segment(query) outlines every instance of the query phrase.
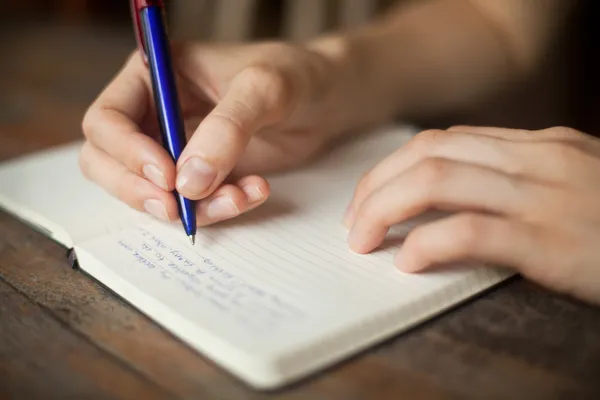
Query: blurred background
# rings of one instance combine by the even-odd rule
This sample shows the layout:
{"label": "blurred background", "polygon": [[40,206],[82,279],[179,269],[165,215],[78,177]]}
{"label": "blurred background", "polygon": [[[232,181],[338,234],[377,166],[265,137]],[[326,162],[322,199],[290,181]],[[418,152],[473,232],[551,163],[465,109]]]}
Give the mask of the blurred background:
{"label": "blurred background", "polygon": [[[2,11],[0,19],[0,159],[81,137],[80,121],[87,107],[121,66],[128,55],[135,47],[128,0],[2,0]],[[328,29],[358,25],[394,1],[379,0],[167,0],[167,13],[172,37],[179,39],[234,41],[284,37],[298,39],[314,36]]]}
{"label": "blurred background", "polygon": [[[82,137],[80,123],[87,107],[121,66],[135,45],[128,0],[3,0],[0,21],[0,159]],[[326,31],[357,26],[383,12],[391,5],[401,0],[171,0],[166,2],[172,37],[207,41],[252,40],[267,38],[306,39]],[[539,76],[517,93],[510,93],[477,111],[476,115],[453,116],[462,123],[478,123],[537,128],[553,125],[567,125],[590,130],[598,107],[591,101],[598,87],[598,81],[595,42],[598,37],[594,19],[599,17],[597,1],[591,1],[589,6],[578,14],[563,41],[556,44]]]}

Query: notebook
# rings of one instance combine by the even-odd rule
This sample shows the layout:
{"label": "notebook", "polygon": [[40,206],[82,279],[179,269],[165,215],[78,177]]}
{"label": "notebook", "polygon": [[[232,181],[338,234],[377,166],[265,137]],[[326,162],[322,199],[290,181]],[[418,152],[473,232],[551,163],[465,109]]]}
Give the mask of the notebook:
{"label": "notebook", "polygon": [[[405,143],[415,132],[409,127],[395,126],[382,128],[347,142],[304,168],[267,177],[273,194],[264,205],[246,215],[222,224],[199,229],[195,246],[191,245],[179,223],[163,223],[127,207],[84,178],[78,167],[79,141],[0,163],[0,206],[74,252],[82,270],[216,364],[256,389],[274,389],[307,377],[436,315],[497,284],[512,275],[509,271],[492,266],[474,265],[440,268],[426,274],[403,274],[393,264],[393,253],[400,244],[393,243],[365,256],[352,253],[346,243],[347,231],[342,224],[342,216],[360,176],[380,160]],[[406,234],[420,221],[416,220],[393,227],[391,235]]]}

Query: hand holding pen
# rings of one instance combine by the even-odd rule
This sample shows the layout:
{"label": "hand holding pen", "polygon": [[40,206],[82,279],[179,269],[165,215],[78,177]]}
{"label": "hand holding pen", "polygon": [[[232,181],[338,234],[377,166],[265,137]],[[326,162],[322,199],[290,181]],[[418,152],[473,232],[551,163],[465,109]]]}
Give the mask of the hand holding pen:
{"label": "hand holding pen", "polygon": [[[159,66],[159,60],[167,60],[167,38],[161,32],[163,28],[161,1],[134,3],[141,27],[155,33],[151,47],[144,44],[144,31],[140,31],[141,51],[136,51],[90,107],[84,118],[83,127],[86,140],[81,156],[81,167],[87,177],[130,206],[166,221],[176,221],[181,218],[176,198],[195,202],[196,226],[204,226],[232,218],[264,204],[270,193],[268,183],[261,174],[300,165],[315,156],[334,135],[342,130],[343,118],[353,115],[334,103],[349,96],[339,96],[333,89],[342,84],[331,77],[344,76],[333,61],[315,51],[278,43],[264,43],[222,46],[185,43],[174,44],[171,50],[172,70],[166,61]],[[168,121],[166,131],[158,121]],[[184,124],[178,123],[179,107]],[[189,139],[186,144],[181,126]]]}

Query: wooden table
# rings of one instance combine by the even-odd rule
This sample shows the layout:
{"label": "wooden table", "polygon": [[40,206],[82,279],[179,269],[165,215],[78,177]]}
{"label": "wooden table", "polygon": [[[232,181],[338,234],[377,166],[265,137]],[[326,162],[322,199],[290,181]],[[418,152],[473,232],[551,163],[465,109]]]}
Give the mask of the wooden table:
{"label": "wooden table", "polygon": [[[519,279],[514,280],[461,307],[314,377],[285,390],[265,394],[251,391],[88,278],[68,267],[63,248],[4,213],[0,212],[0,398],[31,399],[42,398],[185,399],[292,399],[507,398],[514,399],[567,398],[600,398],[600,310],[557,296]],[[81,137],[79,126],[85,108],[119,66],[132,43],[111,33],[72,34],[58,30],[51,33],[48,44],[23,36],[9,40],[0,40],[0,45],[13,51],[14,57],[0,64],[0,76],[11,77],[0,81],[0,160]],[[97,63],[89,59],[93,52],[104,54]],[[98,44],[93,48],[84,45],[91,36]],[[33,68],[34,59],[44,68]],[[47,53],[48,46],[60,53]]]}

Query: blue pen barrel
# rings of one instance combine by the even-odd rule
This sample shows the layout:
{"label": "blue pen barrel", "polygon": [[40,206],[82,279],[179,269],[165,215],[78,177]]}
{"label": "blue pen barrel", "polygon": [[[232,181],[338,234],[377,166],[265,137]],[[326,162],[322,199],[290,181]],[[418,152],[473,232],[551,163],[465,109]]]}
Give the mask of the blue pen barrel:
{"label": "blue pen barrel", "polygon": [[[141,11],[142,28],[151,75],[153,94],[156,105],[159,125],[163,146],[167,148],[175,163],[176,163],[184,148],[186,143],[185,133],[171,58],[169,41],[162,7],[148,6]],[[196,229],[195,210],[193,202],[175,192],[178,202],[179,212],[187,234],[190,235],[194,234]]]}

